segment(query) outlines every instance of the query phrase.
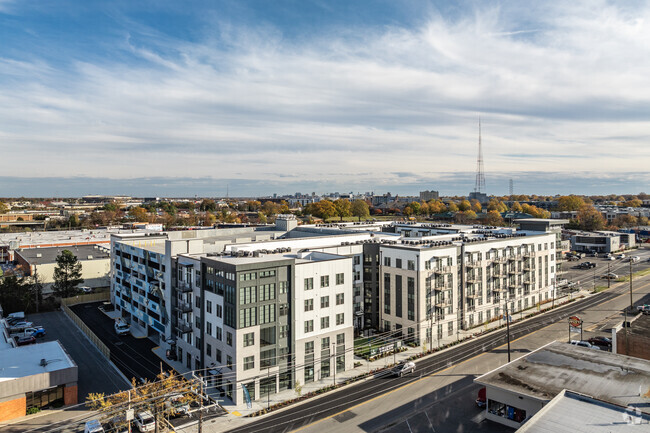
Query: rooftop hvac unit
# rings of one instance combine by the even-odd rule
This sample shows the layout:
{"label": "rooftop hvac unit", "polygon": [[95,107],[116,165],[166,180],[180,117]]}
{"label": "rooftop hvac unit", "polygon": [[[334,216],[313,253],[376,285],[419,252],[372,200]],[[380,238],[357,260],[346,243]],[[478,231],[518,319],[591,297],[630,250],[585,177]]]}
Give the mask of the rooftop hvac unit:
{"label": "rooftop hvac unit", "polygon": [[92,260],[93,258],[93,256],[92,255],[88,255],[87,258],[87,260]]}
{"label": "rooftop hvac unit", "polygon": [[42,258],[42,254],[41,253],[37,253],[36,256],[38,258]]}

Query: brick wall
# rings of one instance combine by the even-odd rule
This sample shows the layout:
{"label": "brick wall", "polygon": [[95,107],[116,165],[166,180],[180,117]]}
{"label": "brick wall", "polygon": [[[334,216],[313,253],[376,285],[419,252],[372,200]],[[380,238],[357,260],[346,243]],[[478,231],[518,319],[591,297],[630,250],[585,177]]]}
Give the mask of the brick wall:
{"label": "brick wall", "polygon": [[24,416],[26,415],[26,399],[23,395],[23,397],[8,401],[0,403],[0,422],[9,420]]}
{"label": "brick wall", "polygon": [[66,405],[77,404],[78,402],[78,388],[76,384],[72,385],[66,385],[65,389],[64,390],[64,404]]}
{"label": "brick wall", "polygon": [[[616,338],[617,342],[617,353],[639,358],[650,360],[650,337],[640,335],[631,333],[627,335],[627,346],[626,341],[625,331],[621,330],[617,334]],[[626,345],[627,347],[630,350],[626,350]]]}

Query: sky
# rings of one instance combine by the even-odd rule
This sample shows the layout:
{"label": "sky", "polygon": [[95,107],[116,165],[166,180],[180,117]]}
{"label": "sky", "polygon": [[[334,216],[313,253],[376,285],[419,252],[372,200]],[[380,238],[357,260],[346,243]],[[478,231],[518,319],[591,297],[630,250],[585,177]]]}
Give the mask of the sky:
{"label": "sky", "polygon": [[88,194],[121,194],[139,196],[249,196],[286,193],[363,192],[411,194],[430,188],[444,195],[468,194],[474,187],[480,120],[487,194],[506,195],[512,178],[515,194],[597,194],[650,192],[650,3],[646,1],[500,1],[326,0],[98,1],[0,0],[0,196],[76,196]]}

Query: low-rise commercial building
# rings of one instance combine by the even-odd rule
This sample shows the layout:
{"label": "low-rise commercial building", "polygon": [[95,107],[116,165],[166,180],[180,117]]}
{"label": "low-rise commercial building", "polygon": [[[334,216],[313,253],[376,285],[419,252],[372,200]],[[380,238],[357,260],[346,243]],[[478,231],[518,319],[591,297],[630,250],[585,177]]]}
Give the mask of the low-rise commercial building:
{"label": "low-rise commercial building", "polygon": [[608,231],[599,231],[597,232],[580,232],[571,235],[571,249],[575,251],[605,253],[612,253],[631,248],[636,247],[635,235],[632,233],[624,233]]}
{"label": "low-rise commercial building", "polygon": [[5,320],[0,320],[0,422],[24,416],[30,408],[43,408],[58,404],[69,405],[77,403],[77,391],[78,367],[59,342],[55,341],[16,347],[15,342],[8,334]]}
{"label": "low-rise commercial building", "polygon": [[20,249],[15,252],[14,260],[26,276],[31,276],[38,274],[43,285],[43,295],[51,294],[54,281],[54,272],[57,265],[56,259],[65,250],[71,251],[82,265],[82,277],[84,281],[83,285],[93,288],[108,287],[110,283],[109,273],[110,269],[110,261],[108,248],[97,245],[83,245],[79,246]]}
{"label": "low-rise commercial building", "polygon": [[645,414],[650,414],[650,362],[640,359],[603,351],[599,351],[559,342],[553,342],[541,348],[475,379],[475,382],[486,387],[486,418],[512,428],[518,428],[540,411],[553,399],[565,389],[589,396],[595,399]]}

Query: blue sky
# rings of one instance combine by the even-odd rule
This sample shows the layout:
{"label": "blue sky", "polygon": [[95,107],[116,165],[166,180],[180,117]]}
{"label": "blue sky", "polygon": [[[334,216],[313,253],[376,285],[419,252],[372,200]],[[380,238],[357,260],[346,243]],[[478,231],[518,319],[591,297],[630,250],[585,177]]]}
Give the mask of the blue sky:
{"label": "blue sky", "polygon": [[262,1],[36,1],[0,0],[0,196],[66,196],[98,193],[144,195],[223,195],[227,184],[231,195],[340,191],[415,193],[422,189],[438,189],[444,194],[464,194],[473,188],[479,115],[482,123],[487,193],[505,194],[511,177],[517,193],[633,193],[650,190],[650,80],[650,7],[648,2],[564,1],[532,2],[510,1]]}

